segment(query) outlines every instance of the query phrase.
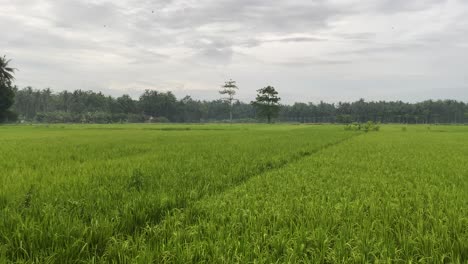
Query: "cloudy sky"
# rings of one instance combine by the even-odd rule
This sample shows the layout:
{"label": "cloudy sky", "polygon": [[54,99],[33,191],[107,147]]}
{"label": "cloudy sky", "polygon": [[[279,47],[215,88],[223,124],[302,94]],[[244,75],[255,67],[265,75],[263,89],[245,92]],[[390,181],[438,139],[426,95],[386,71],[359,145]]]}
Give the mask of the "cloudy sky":
{"label": "cloudy sky", "polygon": [[257,89],[267,85],[276,86],[284,102],[348,101],[357,99],[418,101],[426,99],[450,98],[468,101],[468,0],[190,0],[0,0],[0,52],[13,60],[12,65],[21,70],[16,74],[18,86],[49,87],[56,91],[78,89],[101,91],[113,95],[129,94],[136,97],[145,89],[171,90],[179,97],[188,94],[195,98],[212,99],[219,97],[217,91],[222,83],[229,78],[236,80],[240,87],[239,98],[244,101],[251,101]]}

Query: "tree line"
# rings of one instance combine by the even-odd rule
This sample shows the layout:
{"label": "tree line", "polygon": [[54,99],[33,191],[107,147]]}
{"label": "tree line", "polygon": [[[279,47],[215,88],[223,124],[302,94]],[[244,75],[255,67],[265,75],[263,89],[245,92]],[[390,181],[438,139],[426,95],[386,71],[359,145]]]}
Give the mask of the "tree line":
{"label": "tree line", "polygon": [[417,103],[407,103],[400,101],[367,101],[363,99],[353,102],[325,103],[295,103],[291,105],[280,104],[280,98],[274,87],[268,86],[257,90],[255,101],[248,103],[241,102],[235,98],[238,88],[234,80],[226,81],[219,92],[224,98],[210,101],[193,99],[189,96],[179,99],[171,92],[163,92],[152,90],[145,90],[137,100],[125,94],[119,97],[107,96],[99,92],[81,90],[54,92],[49,89],[35,89],[28,87],[21,89],[13,85],[15,69],[8,66],[10,61],[4,57],[0,57],[0,121],[16,122],[73,123],[111,123],[124,122],[129,123],[152,122],[171,122],[188,123],[211,122],[252,122],[265,121],[269,123],[275,120],[282,122],[321,123],[363,123],[369,121],[385,123],[405,123],[412,124],[445,123],[468,123],[468,104],[454,100],[429,100]]}
{"label": "tree line", "polygon": [[311,123],[350,123],[354,122],[363,123],[369,121],[385,123],[426,124],[432,124],[443,123],[447,124],[454,123],[468,123],[468,104],[460,101],[452,100],[427,100],[422,102],[410,103],[399,101],[367,101],[361,99],[354,102],[341,102],[333,104],[322,102],[315,104],[296,103],[290,106],[282,106],[279,118],[283,121],[310,122]]}
{"label": "tree line", "polygon": [[[207,122],[228,119],[229,107],[223,100],[207,101],[194,100],[189,95],[179,100],[172,92],[162,92],[151,90],[147,90],[136,100],[127,95],[117,97],[107,96],[99,92],[78,90],[70,92],[66,91],[55,93],[48,89],[39,90],[28,87],[20,90],[16,89],[15,102],[11,111],[17,112],[20,120],[54,123],[103,123],[126,122]],[[233,108],[233,115],[235,119],[254,116],[253,109],[247,104],[236,102]]]}
{"label": "tree line", "polygon": [[[81,90],[54,92],[49,89],[34,89],[30,87],[20,89],[14,88],[15,99],[11,111],[17,113],[18,119],[30,122],[61,123],[91,123],[144,122],[173,122],[188,123],[211,122],[229,122],[231,117],[236,122],[249,122],[268,121],[268,116],[272,119],[282,122],[321,123],[338,123],[367,122],[423,124],[428,123],[468,123],[468,103],[452,100],[432,100],[416,103],[407,103],[399,101],[366,101],[362,99],[355,102],[341,102],[336,104],[321,102],[317,104],[311,103],[297,103],[290,105],[280,105],[276,108],[260,108],[256,107],[266,95],[260,92],[256,99],[253,103],[246,103],[235,100],[228,103],[223,99],[209,101],[203,100],[195,100],[189,96],[179,99],[171,92],[160,92],[152,90],[145,90],[138,99],[134,99],[127,95],[117,97],[107,96],[99,92]],[[260,114],[261,111],[272,112]],[[265,87],[261,90],[274,88]]]}

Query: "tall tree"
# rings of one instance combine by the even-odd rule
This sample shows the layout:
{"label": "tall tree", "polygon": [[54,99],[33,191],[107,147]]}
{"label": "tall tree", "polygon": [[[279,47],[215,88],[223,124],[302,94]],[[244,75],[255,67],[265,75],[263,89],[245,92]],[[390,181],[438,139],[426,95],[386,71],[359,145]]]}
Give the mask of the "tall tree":
{"label": "tall tree", "polygon": [[279,112],[280,107],[279,102],[282,99],[276,95],[278,95],[278,93],[273,86],[267,86],[267,87],[257,90],[258,94],[257,93],[256,101],[252,102],[257,110],[257,114],[262,117],[266,117],[269,124],[273,118],[277,117]]}
{"label": "tall tree", "polygon": [[117,103],[120,113],[130,114],[131,113],[137,113],[137,107],[136,103],[129,95],[125,94],[115,100],[117,101]]}
{"label": "tall tree", "polygon": [[173,93],[169,91],[170,92],[160,92],[152,90],[146,90],[140,97],[139,102],[139,106],[145,115],[150,116],[154,118],[158,117],[162,118],[163,117],[173,121],[175,118],[176,113],[175,112],[177,108],[177,100]]}
{"label": "tall tree", "polygon": [[5,56],[0,58],[0,122],[6,120],[11,114],[8,109],[13,105],[14,101],[14,97],[15,93],[12,85],[14,78],[13,74],[14,74],[15,69],[8,66],[10,61],[11,60],[7,60]]}
{"label": "tall tree", "polygon": [[232,113],[233,105],[237,100],[233,97],[235,96],[238,89],[236,82],[231,79],[224,84],[219,92],[220,94],[228,96],[224,98],[221,99],[225,102],[228,103],[229,107],[230,123],[232,123],[233,116]]}
{"label": "tall tree", "polygon": [[[223,100],[201,101],[186,97],[178,100],[171,92],[146,91],[139,100],[134,100],[127,95],[115,98],[91,91],[78,90],[70,92],[65,91],[57,93],[49,89],[40,90],[29,87],[19,89],[13,88],[15,94],[13,106],[6,112],[5,119],[14,120],[13,112],[18,113],[23,120],[54,123],[59,122],[142,122],[150,116],[162,119],[166,118],[173,122],[209,122],[229,119],[228,106]],[[370,121],[386,123],[394,123],[398,122],[412,124],[437,123],[468,123],[468,104],[460,101],[448,100],[430,100],[417,103],[406,103],[399,101],[370,101],[361,100],[354,102],[344,102],[333,104],[323,102],[315,103],[296,103],[292,105],[279,105],[278,120],[289,122],[334,123],[366,122]],[[252,104],[243,103],[236,100],[232,109],[233,118],[239,118],[239,121],[248,122],[256,117],[256,110],[262,115],[261,111]]]}

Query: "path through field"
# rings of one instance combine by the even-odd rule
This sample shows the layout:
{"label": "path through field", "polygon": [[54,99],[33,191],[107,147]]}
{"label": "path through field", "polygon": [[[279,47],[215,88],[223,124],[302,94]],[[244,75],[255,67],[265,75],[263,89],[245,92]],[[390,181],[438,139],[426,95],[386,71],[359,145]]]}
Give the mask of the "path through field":
{"label": "path through field", "polygon": [[442,262],[465,263],[468,259],[468,127],[410,126],[405,130],[397,126],[384,126],[380,132],[364,133],[344,130],[342,126],[244,125],[126,125],[90,126],[65,125],[61,126],[0,127],[0,214],[0,261],[51,263],[113,262],[118,263],[250,263],[297,263],[402,262]]}

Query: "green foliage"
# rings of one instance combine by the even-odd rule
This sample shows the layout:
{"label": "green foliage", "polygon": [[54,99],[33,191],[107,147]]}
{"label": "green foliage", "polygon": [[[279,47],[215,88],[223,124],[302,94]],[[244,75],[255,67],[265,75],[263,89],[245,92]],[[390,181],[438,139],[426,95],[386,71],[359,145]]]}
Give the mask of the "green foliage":
{"label": "green foliage", "polygon": [[[41,125],[0,127],[0,138],[5,141],[0,147],[1,153],[10,153],[0,160],[0,216],[0,252],[4,252],[4,258],[14,262],[53,262],[58,263],[89,262],[93,259],[105,262],[132,259],[150,249],[152,245],[145,242],[149,239],[141,235],[148,229],[158,228],[165,217],[177,211],[186,209],[199,200],[235,187],[260,173],[279,168],[325,146],[354,136],[331,127],[321,128],[277,126],[271,128],[257,125],[206,126],[154,125]],[[132,243],[142,243],[140,248]]]}
{"label": "green foliage", "polygon": [[220,195],[203,199],[189,209],[164,219],[165,228],[147,230],[146,237],[154,237],[153,242],[162,237],[169,238],[154,255],[156,262],[161,261],[167,256],[172,263],[191,263],[195,262],[218,263],[238,262],[243,263],[340,263],[464,263],[468,260],[468,223],[466,217],[468,210],[467,178],[463,172],[468,169],[465,153],[468,146],[465,138],[466,129],[456,128],[447,133],[423,133],[424,129],[416,128],[406,134],[395,133],[399,127],[388,127],[385,132],[366,134],[330,147],[297,163],[264,174]]}
{"label": "green foliage", "polygon": [[362,127],[361,128],[361,124],[354,122],[354,123],[346,125],[345,128],[345,130],[350,131],[360,131]]}
{"label": "green foliage", "polygon": [[312,104],[296,103],[292,105],[282,105],[279,116],[281,121],[291,121],[321,123],[334,123],[334,122],[347,124],[353,122],[363,123],[369,121],[385,123],[419,124],[436,123],[459,123],[468,122],[468,119],[464,115],[468,110],[468,105],[462,101],[448,100],[429,100],[417,103],[406,103],[399,101],[366,101],[362,99],[354,102],[342,102],[335,104],[321,102],[318,104]]}
{"label": "green foliage", "polygon": [[466,135],[468,128],[461,126],[441,126],[437,129],[445,133],[427,133],[424,126],[413,126],[404,134],[399,126],[387,126],[379,133],[352,133],[343,131],[340,126],[232,125],[62,125],[0,126],[0,151],[7,154],[0,163],[0,263],[309,263],[465,263],[468,259],[468,209],[467,148]]}
{"label": "green foliage", "polygon": [[[187,96],[178,101],[171,92],[163,93],[155,91],[146,91],[137,101],[126,95],[115,98],[91,91],[77,90],[73,92],[64,91],[59,93],[53,93],[50,89],[36,90],[28,87],[16,91],[15,103],[12,109],[20,115],[20,120],[29,121],[51,123],[63,122],[68,123],[94,122],[94,117],[88,118],[84,115],[99,113],[106,113],[108,119],[112,120],[112,123],[142,123],[152,118],[164,116],[171,122],[181,122],[192,123],[209,122],[229,119],[229,106],[221,100],[209,101],[203,101],[195,100]],[[232,107],[233,119],[254,119],[254,110],[250,104],[235,102]],[[101,121],[97,119],[101,123],[107,123]]]}
{"label": "green foliage", "polygon": [[9,86],[0,83],[0,123],[8,120],[8,117],[12,116],[11,111],[10,113],[9,108],[13,105],[14,99],[14,94],[13,89]]}
{"label": "green foliage", "polygon": [[228,97],[223,100],[226,100],[231,106],[234,100],[234,96],[237,92],[238,88],[236,84],[236,81],[231,80],[226,82],[224,82],[226,83],[222,86],[220,91],[218,92],[222,95],[227,95]]}
{"label": "green foliage", "polygon": [[106,112],[97,112],[77,113],[73,113],[61,111],[56,111],[52,112],[37,112],[33,121],[41,123],[85,123],[105,124],[114,123],[125,123],[130,122],[137,123],[142,123],[145,121],[145,117],[143,115],[133,114],[113,114]]}
{"label": "green foliage", "polygon": [[218,92],[222,95],[226,95],[227,97],[220,99],[223,101],[228,104],[229,110],[229,120],[232,124],[233,115],[232,110],[233,112],[233,105],[237,100],[233,97],[236,95],[238,88],[236,84],[236,81],[231,80],[226,82],[225,83],[221,88],[222,89]]}
{"label": "green foliage", "polygon": [[17,121],[18,121],[18,115],[17,113],[10,110],[7,110],[2,113],[4,114],[0,114],[0,120],[4,120],[2,121],[5,122],[13,123]]}
{"label": "green foliage", "polygon": [[144,185],[144,177],[142,171],[138,169],[135,169],[133,172],[129,182],[129,189],[134,189],[138,191],[140,191],[143,189]]}
{"label": "green foliage", "polygon": [[[203,122],[221,122],[232,119],[237,121],[256,118],[256,113],[254,105],[232,100],[232,107],[223,100],[205,101],[195,100],[188,96],[177,100],[171,92],[163,93],[155,91],[146,91],[137,101],[126,95],[115,98],[91,91],[78,90],[71,92],[66,91],[54,93],[49,89],[37,90],[27,87],[16,91],[15,100],[12,110],[20,115],[21,120],[31,121],[41,119],[35,117],[40,113],[66,112],[74,116],[83,115],[87,113],[105,112],[110,116],[120,115],[115,122],[142,122],[152,117],[165,116],[172,122],[198,123]],[[462,102],[450,100],[428,101],[412,104],[397,102],[368,102],[360,100],[355,102],[334,104],[323,102],[317,104],[311,103],[295,103],[291,105],[279,105],[278,120],[282,122],[303,123],[338,123],[349,124],[353,122],[365,122],[369,121],[387,123],[416,123],[420,124],[439,123],[461,123],[468,122],[465,114],[468,110],[468,105]],[[81,122],[82,118],[77,121]]]}
{"label": "green foliage", "polygon": [[10,60],[7,60],[5,56],[0,58],[0,123],[6,121],[15,121],[10,119],[15,116],[9,109],[14,103],[14,95],[15,97],[14,90],[12,84],[14,77],[13,75],[15,70],[14,68],[9,67]]}
{"label": "green foliage", "polygon": [[147,115],[153,117],[161,117],[163,116],[169,119],[175,118],[174,113],[175,112],[177,99],[171,92],[165,92],[165,93],[152,90],[146,90],[143,95],[140,96],[139,104],[143,112]]}
{"label": "green foliage", "polygon": [[267,118],[267,123],[271,123],[272,119],[277,117],[280,109],[279,101],[282,99],[278,95],[278,93],[273,86],[267,86],[267,87],[257,90],[258,94],[257,93],[256,101],[252,102],[252,104],[255,108],[257,112],[257,116]]}
{"label": "green foliage", "polygon": [[337,115],[337,120],[335,120],[339,123],[341,123],[348,124],[353,122],[353,116],[348,114]]}
{"label": "green foliage", "polygon": [[171,121],[168,118],[164,117],[157,117],[150,120],[153,123],[168,123]]}
{"label": "green foliage", "polygon": [[371,121],[369,121],[362,126],[363,127],[363,131],[367,132],[372,131],[379,131],[380,129],[380,125],[375,123]]}
{"label": "green foliage", "polygon": [[128,115],[129,114],[136,113],[138,112],[137,103],[128,95],[124,95],[122,96],[117,98],[116,101],[116,106],[117,108],[115,112],[126,114]]}
{"label": "green foliage", "polygon": [[4,57],[0,57],[0,86],[5,87],[12,87],[12,83],[14,80],[14,73],[15,69],[9,66],[9,64],[11,61],[6,59],[6,56],[2,56]]}
{"label": "green foliage", "polygon": [[375,123],[371,121],[369,121],[363,124],[357,123],[355,122],[351,124],[349,124],[345,126],[345,130],[350,131],[362,131],[366,132],[373,131],[379,131],[380,129],[380,125]]}

